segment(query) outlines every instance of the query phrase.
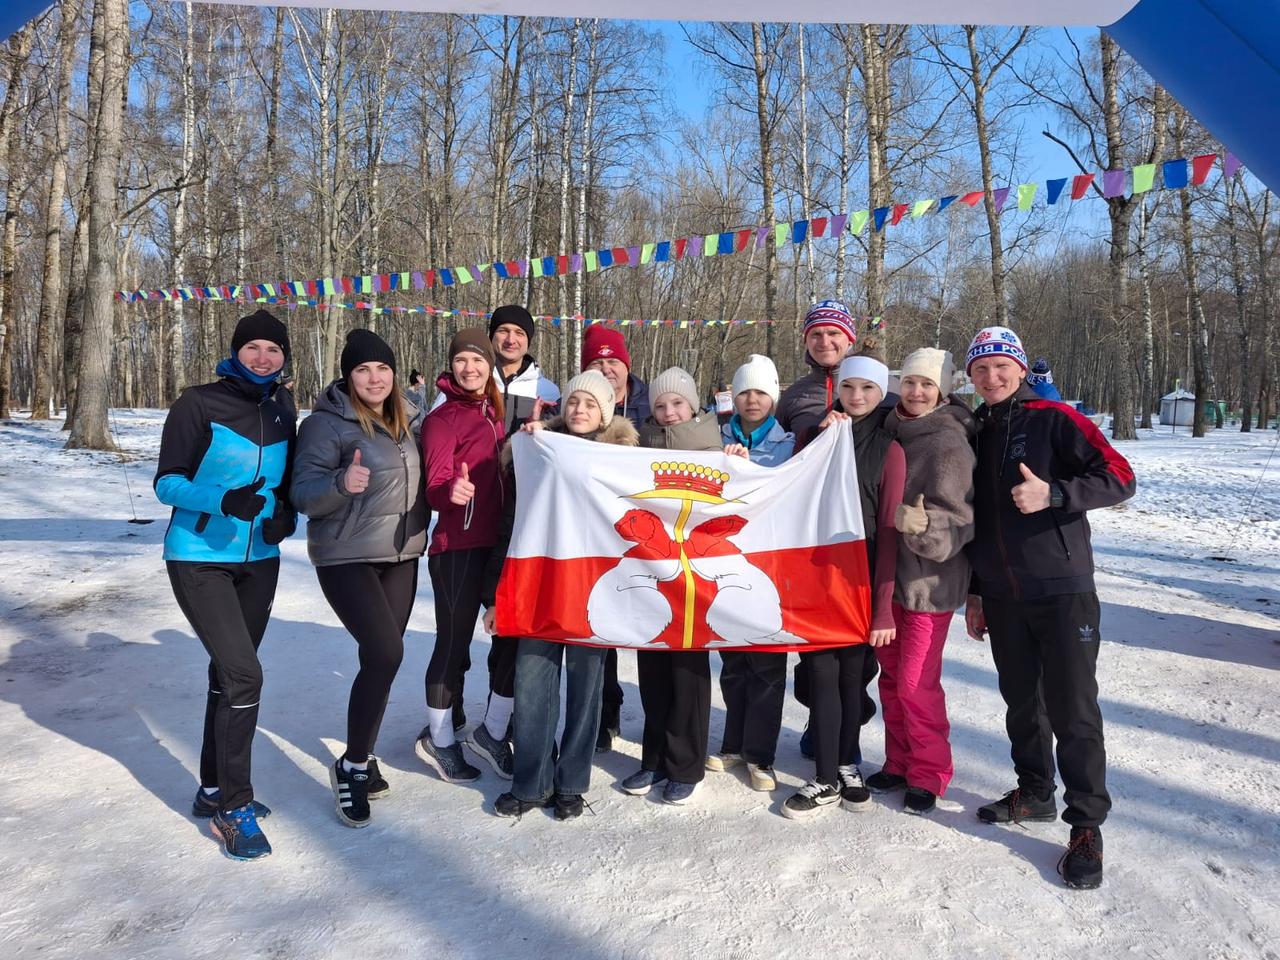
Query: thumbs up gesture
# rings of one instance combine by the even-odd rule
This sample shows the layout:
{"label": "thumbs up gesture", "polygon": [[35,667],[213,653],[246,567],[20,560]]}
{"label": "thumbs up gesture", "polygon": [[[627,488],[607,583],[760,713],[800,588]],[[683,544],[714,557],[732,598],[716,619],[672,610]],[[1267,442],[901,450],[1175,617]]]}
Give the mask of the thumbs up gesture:
{"label": "thumbs up gesture", "polygon": [[261,513],[267,501],[259,492],[265,483],[266,477],[259,477],[254,483],[225,491],[221,503],[221,510],[224,516],[233,517],[245,522],[251,522]]}
{"label": "thumbs up gesture", "polygon": [[353,455],[352,461],[344,473],[342,483],[347,493],[351,495],[359,495],[367,490],[371,473],[370,469],[362,465],[362,455],[358,446]]}
{"label": "thumbs up gesture", "polygon": [[1013,487],[1011,493],[1015,506],[1024,514],[1030,514],[1046,509],[1050,506],[1051,491],[1048,483],[1035,475],[1024,462],[1019,462],[1019,469],[1023,478],[1023,482]]}
{"label": "thumbs up gesture", "polygon": [[920,535],[927,531],[929,523],[927,514],[924,507],[924,497],[922,493],[918,496],[915,504],[900,503],[897,508],[894,525],[899,532],[911,535]]}
{"label": "thumbs up gesture", "polygon": [[474,498],[475,492],[475,485],[470,481],[468,463],[462,462],[460,474],[455,480],[450,495],[450,502],[459,506],[464,506]]}

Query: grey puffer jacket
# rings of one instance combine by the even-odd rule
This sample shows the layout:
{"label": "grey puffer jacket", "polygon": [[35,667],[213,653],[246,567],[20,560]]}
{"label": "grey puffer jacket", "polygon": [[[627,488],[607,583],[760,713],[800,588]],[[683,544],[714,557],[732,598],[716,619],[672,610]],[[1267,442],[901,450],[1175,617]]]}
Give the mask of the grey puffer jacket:
{"label": "grey puffer jacket", "polygon": [[[299,430],[291,492],[292,503],[299,512],[307,515],[308,554],[316,567],[358,562],[393,562],[420,557],[426,549],[426,533],[430,518],[425,499],[420,443],[423,411],[411,398],[402,395],[410,414],[410,434],[397,443],[378,425],[372,439],[363,432],[341,380],[333,382],[323,391]],[[359,448],[362,464],[371,471],[368,488],[361,494],[351,495],[343,488],[342,477]]]}
{"label": "grey puffer jacket", "polygon": [[920,535],[899,534],[894,600],[910,611],[935,613],[953,611],[965,601],[970,581],[970,566],[964,548],[974,537],[974,481],[975,455],[970,441],[977,431],[977,422],[964,404],[954,399],[920,418],[905,418],[899,406],[888,414],[883,425],[904,449],[907,471],[902,502],[913,506],[922,494],[929,527]]}
{"label": "grey puffer jacket", "polygon": [[693,419],[667,427],[662,426],[650,415],[639,428],[640,446],[658,449],[702,451],[722,450],[724,445],[721,439],[721,430],[714,414],[700,412]]}

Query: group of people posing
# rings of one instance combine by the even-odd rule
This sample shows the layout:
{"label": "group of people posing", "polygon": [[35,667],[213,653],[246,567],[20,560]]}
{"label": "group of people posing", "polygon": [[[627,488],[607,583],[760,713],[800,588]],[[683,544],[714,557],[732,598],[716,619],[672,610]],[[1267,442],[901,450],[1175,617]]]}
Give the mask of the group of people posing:
{"label": "group of people posing", "polygon": [[[871,630],[843,646],[800,654],[793,693],[809,712],[800,750],[814,762],[814,776],[780,804],[784,816],[797,820],[870,807],[872,794],[900,793],[906,813],[929,815],[954,775],[942,676],[943,649],[954,611],[963,606],[969,636],[990,638],[1018,783],[976,813],[989,824],[1056,819],[1054,739],[1071,837],[1058,867],[1069,886],[1095,888],[1102,878],[1101,825],[1110,807],[1095,671],[1101,632],[1086,511],[1122,502],[1135,491],[1132,470],[1087,418],[1031,389],[1026,351],[1014,331],[994,326],[977,332],[964,365],[983,403],[975,413],[954,395],[952,354],[926,346],[904,357],[893,393],[889,369],[874,342],[859,341],[849,309],[832,299],[811,308],[802,327],[808,373],[782,392],[773,360],[752,354],[732,378],[734,412],[723,422],[701,407],[695,379],[678,367],[641,382],[619,331],[596,325],[585,330],[580,372],[557,390],[529,354],[535,321],[521,306],[501,306],[485,328],[464,329],[455,336],[429,412],[424,391],[402,388],[391,346],[369,330],[352,330],[340,355],[341,378],[325,387],[298,429],[294,400],[279,382],[290,352],[286,326],[265,310],[241,319],[214,382],[185,390],[166,419],[155,483],[157,497],[174,508],[163,551],[176,600],[211,658],[199,783],[192,812],[208,819],[228,855],[250,860],[271,852],[260,823],[271,811],[254,797],[249,768],[263,675],[257,654],[276,590],[280,544],[305,514],[309,555],[325,598],[357,645],[359,668],[349,692],[346,745],[329,769],[338,818],[352,828],[370,823],[370,803],[390,792],[374,752],[417,591],[419,558],[425,553],[433,590],[437,639],[425,675],[425,722],[415,752],[443,781],[467,783],[482,776],[469,755],[512,783],[494,804],[497,816],[516,817],[547,807],[562,821],[582,815],[595,752],[609,750],[621,729],[617,649],[523,637],[491,637],[485,715],[468,727],[462,696],[477,619],[493,634],[497,588],[519,507],[509,439],[518,431],[549,430],[599,444],[723,452],[775,467],[828,428],[852,431],[871,590]],[[787,654],[754,650],[721,651],[720,685],[726,710],[720,749],[710,750],[711,654],[647,649],[635,653],[644,724],[639,768],[618,786],[631,795],[657,791],[671,805],[692,802],[706,773],[743,768],[751,789],[771,793],[786,690]],[[877,675],[886,737],[881,769],[863,778],[860,732],[876,708],[867,690]]]}

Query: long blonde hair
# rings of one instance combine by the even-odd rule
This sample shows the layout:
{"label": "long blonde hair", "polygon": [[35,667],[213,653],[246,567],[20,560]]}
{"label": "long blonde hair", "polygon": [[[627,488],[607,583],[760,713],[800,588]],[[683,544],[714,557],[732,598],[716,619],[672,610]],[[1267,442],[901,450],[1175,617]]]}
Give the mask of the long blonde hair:
{"label": "long blonde hair", "polygon": [[392,389],[383,403],[382,414],[377,413],[358,396],[354,386],[349,386],[348,395],[354,409],[359,426],[371,440],[374,436],[375,424],[381,424],[394,441],[399,443],[407,437],[410,431],[409,418],[397,378],[393,375]]}

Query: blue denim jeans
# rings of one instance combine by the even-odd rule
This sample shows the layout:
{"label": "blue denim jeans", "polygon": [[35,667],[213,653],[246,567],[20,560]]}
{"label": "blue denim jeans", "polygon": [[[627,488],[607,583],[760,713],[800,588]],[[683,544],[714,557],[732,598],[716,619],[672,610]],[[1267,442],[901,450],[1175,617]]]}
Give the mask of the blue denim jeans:
{"label": "blue denim jeans", "polygon": [[[538,801],[556,794],[581,795],[587,793],[599,725],[606,649],[522,637],[516,656],[513,728],[514,771],[512,793],[521,800]],[[557,759],[553,754],[560,709],[560,682],[562,661],[566,675],[566,716]]]}

